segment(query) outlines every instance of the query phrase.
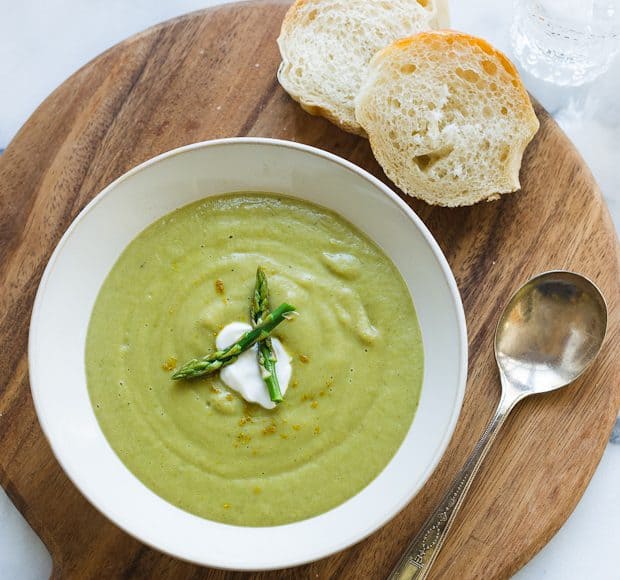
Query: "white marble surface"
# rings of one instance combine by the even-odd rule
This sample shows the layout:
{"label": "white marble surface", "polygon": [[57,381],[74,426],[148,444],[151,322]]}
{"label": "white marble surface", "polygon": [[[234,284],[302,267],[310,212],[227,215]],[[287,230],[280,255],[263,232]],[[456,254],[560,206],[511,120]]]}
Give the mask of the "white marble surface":
{"label": "white marble surface", "polygon": [[[193,10],[223,2],[215,0],[169,0],[163,3],[147,0],[0,0],[0,149],[4,148],[33,110],[54,88],[79,67],[105,49],[124,38],[157,22]],[[600,580],[620,578],[618,567],[618,523],[620,519],[620,446],[610,444],[585,495],[566,524],[542,551],[516,576],[519,580],[581,578]],[[587,90],[567,92],[547,87],[526,76],[527,86],[553,114],[576,144],[593,171],[607,200],[616,224],[620,226],[620,179],[617,165],[620,160],[620,59],[616,59],[611,71]],[[43,545],[14,508],[4,493],[0,490],[0,579],[37,580],[49,577],[51,561]],[[450,0],[453,26],[484,37],[510,54],[508,27],[511,16],[511,3],[507,0]],[[575,104],[586,113],[574,114]]]}

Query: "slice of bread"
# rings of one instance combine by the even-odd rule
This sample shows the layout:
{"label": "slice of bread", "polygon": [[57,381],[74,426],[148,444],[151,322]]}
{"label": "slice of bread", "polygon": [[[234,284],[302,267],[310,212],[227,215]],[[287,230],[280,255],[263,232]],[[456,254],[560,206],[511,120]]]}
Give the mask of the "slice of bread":
{"label": "slice of bread", "polygon": [[356,120],[354,102],[369,62],[376,52],[397,39],[447,23],[447,0],[336,0],[297,0],[288,11],[283,22],[278,42],[282,58],[277,77],[284,89],[309,113],[324,116],[343,129],[356,134],[366,135]]}
{"label": "slice of bread", "polygon": [[405,192],[434,205],[453,206],[471,205],[480,201],[497,199],[499,195],[520,189],[519,172],[524,151],[539,127],[531,102],[514,66],[506,57],[483,40],[466,34],[447,30],[427,32],[394,43],[377,54],[372,60],[356,101],[356,117],[368,134],[373,152],[389,178]]}

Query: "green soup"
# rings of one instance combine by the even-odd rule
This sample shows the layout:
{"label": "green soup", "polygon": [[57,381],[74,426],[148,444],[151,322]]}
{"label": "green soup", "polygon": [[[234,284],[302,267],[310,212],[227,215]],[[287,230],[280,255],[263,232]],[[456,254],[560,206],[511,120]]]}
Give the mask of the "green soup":
{"label": "green soup", "polygon": [[[161,497],[184,510],[215,521],[248,526],[278,525],[314,516],[340,504],[367,486],[389,462],[406,435],[417,407],[423,374],[423,353],[419,327],[410,294],[396,267],[374,243],[343,219],[326,209],[286,197],[249,193],[209,198],[175,211],[150,226],[129,245],[111,271],[98,296],[90,323],[86,347],[86,365],[89,394],[101,427],[113,449],[135,476]],[[280,325],[275,333],[293,358],[293,377],[283,402],[273,411],[247,403],[214,376],[192,381],[171,381],[171,370],[185,361],[212,351],[218,330],[232,321],[246,321],[257,266],[262,265],[269,279],[272,308],[285,301],[295,305],[301,316]]]}

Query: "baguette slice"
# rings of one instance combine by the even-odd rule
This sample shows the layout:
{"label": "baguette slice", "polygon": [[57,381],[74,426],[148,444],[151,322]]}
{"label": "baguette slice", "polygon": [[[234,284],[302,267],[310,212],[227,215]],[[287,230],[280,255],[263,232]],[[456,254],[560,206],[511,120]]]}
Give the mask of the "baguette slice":
{"label": "baguette slice", "polygon": [[394,43],[377,54],[370,63],[367,76],[356,99],[356,117],[368,134],[373,152],[389,178],[405,192],[434,205],[451,206],[471,205],[480,201],[497,199],[500,195],[520,189],[519,172],[524,151],[540,126],[515,66],[506,57],[483,40],[461,33],[447,30],[427,32]]}
{"label": "baguette slice", "polygon": [[325,117],[346,131],[361,135],[366,135],[355,117],[354,100],[366,72],[366,67],[375,53],[397,39],[436,27],[447,20],[447,1],[428,0],[297,0],[288,11],[283,22],[278,42],[282,59],[278,74],[279,83],[307,112]]}

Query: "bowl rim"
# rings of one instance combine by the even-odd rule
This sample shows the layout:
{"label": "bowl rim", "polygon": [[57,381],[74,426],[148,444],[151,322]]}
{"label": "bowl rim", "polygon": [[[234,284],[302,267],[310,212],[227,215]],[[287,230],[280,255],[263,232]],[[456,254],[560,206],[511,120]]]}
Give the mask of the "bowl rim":
{"label": "bowl rim", "polygon": [[[303,565],[332,555],[357,544],[388,523],[410,503],[426,484],[444,455],[454,433],[462,408],[468,373],[468,346],[466,320],[461,296],[452,271],[440,247],[428,228],[414,211],[388,186],[364,169],[339,156],[316,147],[292,141],[262,137],[230,137],[187,144],[164,152],[142,162],[116,178],[93,197],[76,216],[61,237],[49,259],[38,286],[30,320],[28,344],[28,361],[29,383],[38,422],[54,456],[71,482],[97,511],[119,528],[142,543],[158,551],[181,560],[218,569],[244,571],[275,570]],[[63,451],[53,441],[45,412],[36,396],[36,347],[40,313],[46,289],[58,259],[71,235],[81,221],[122,182],[164,160],[193,150],[239,144],[266,145],[296,150],[336,164],[369,182],[392,202],[417,228],[430,248],[440,268],[449,289],[459,334],[458,338],[460,346],[458,366],[458,381],[454,407],[443,437],[434,458],[419,478],[419,484],[383,515],[381,520],[353,535],[333,544],[330,550],[315,550],[313,546],[303,558],[289,559],[285,557],[271,565],[252,566],[244,563],[232,565],[211,562],[181,555],[151,542],[106,511],[67,467],[62,455]],[[299,522],[291,522],[288,526]]]}

